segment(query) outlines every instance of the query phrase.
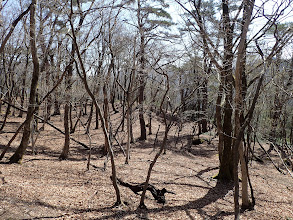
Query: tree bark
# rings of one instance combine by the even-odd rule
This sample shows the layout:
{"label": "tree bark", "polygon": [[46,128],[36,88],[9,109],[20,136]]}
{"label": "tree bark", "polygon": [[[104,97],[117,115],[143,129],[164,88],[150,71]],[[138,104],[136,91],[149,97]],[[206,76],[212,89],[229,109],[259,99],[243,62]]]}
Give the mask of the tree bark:
{"label": "tree bark", "polygon": [[10,163],[20,163],[25,152],[27,148],[29,139],[30,137],[31,122],[36,103],[35,104],[36,97],[36,93],[39,76],[39,62],[37,54],[36,40],[36,36],[35,31],[36,30],[35,25],[36,21],[35,20],[36,0],[32,0],[32,3],[30,9],[30,43],[31,51],[33,62],[33,69],[32,80],[31,84],[30,91],[29,105],[26,118],[27,120],[25,124],[24,125],[24,129],[22,139],[20,144],[15,152],[11,157],[9,160]]}
{"label": "tree bark", "polygon": [[68,159],[69,150],[70,142],[70,137],[69,120],[69,107],[68,103],[66,103],[64,109],[64,127],[65,139],[63,148],[60,156],[59,157],[60,160],[64,160]]}
{"label": "tree bark", "polygon": [[98,129],[99,127],[99,116],[98,111],[95,107],[95,117],[96,115],[95,120],[95,129]]}
{"label": "tree bark", "polygon": [[[106,82],[103,87],[104,103],[104,117],[103,115],[105,122],[105,126],[108,132],[109,132],[109,110],[107,93]],[[109,142],[107,142],[106,138],[108,137],[105,137],[104,154],[105,156],[108,152],[109,146]]]}
{"label": "tree bark", "polygon": [[[244,129],[243,127],[244,120],[242,123],[241,117],[243,114],[243,74],[246,58],[246,40],[251,17],[254,5],[254,1],[244,1],[244,11],[242,31],[238,49],[236,64],[235,73],[235,136],[238,140],[234,142],[234,177],[235,193],[234,197],[235,203],[235,219],[239,219],[239,209],[238,198],[239,194],[238,177],[238,154],[240,157],[241,164],[242,184],[242,208],[249,208],[248,189],[248,177],[247,162],[245,158],[242,141]],[[240,132],[241,127],[242,131]]]}
{"label": "tree bark", "polygon": [[[69,150],[70,144],[70,129],[69,125],[70,115],[69,116],[70,110],[70,100],[71,94],[70,96],[71,90],[71,80],[73,72],[73,68],[71,64],[68,69],[67,74],[65,79],[65,83],[66,89],[65,87],[66,94],[64,110],[64,128],[65,136],[64,145],[61,153],[59,157],[60,160],[64,160],[68,159]],[[71,53],[71,54],[73,58],[75,51],[74,46]]]}
{"label": "tree bark", "polygon": [[91,123],[93,114],[94,103],[92,101],[91,106],[89,117],[87,122],[86,133],[89,134],[90,130]]}
{"label": "tree bark", "polygon": [[224,52],[223,69],[221,72],[221,82],[223,86],[223,90],[225,95],[224,110],[224,114],[222,130],[223,134],[223,148],[218,179],[226,181],[230,181],[233,180],[233,165],[232,142],[232,115],[233,111],[232,107],[233,97],[233,78],[232,74],[233,50],[233,32],[230,20],[230,14],[228,4],[226,0],[222,0],[223,23],[224,39]]}
{"label": "tree bark", "polygon": [[141,5],[140,0],[137,1],[138,6],[137,13],[138,22],[140,38],[140,42],[139,61],[140,65],[139,76],[139,95],[138,99],[139,105],[139,113],[140,131],[140,140],[146,140],[146,126],[144,118],[144,105],[143,107],[144,100],[145,80],[145,35],[143,25],[141,22]]}
{"label": "tree bark", "polygon": [[[22,76],[22,84],[21,93],[20,100],[21,98],[20,102],[21,108],[24,108],[25,92],[26,85],[26,81],[27,69],[29,61],[29,49],[27,49],[26,61],[25,68],[25,69]],[[19,113],[18,117],[22,117],[23,115],[23,111],[19,111]]]}
{"label": "tree bark", "polygon": [[128,90],[126,96],[127,108],[126,113],[127,129],[127,135],[126,152],[126,157],[125,164],[129,164],[130,154],[130,137],[131,139],[130,130],[130,108],[131,108],[129,100],[129,92]]}

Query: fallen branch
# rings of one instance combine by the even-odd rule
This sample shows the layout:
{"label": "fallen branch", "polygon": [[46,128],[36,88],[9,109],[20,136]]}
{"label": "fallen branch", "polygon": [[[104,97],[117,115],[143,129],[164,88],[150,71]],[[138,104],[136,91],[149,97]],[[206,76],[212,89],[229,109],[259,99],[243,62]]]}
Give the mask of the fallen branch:
{"label": "fallen branch", "polygon": [[[164,188],[160,190],[151,184],[148,184],[147,188],[146,190],[150,191],[154,198],[157,202],[158,203],[165,204],[166,200],[165,199],[165,193],[176,194],[173,192],[169,191]],[[136,194],[138,195],[138,192],[144,191],[143,190],[145,183],[135,184],[130,184],[121,180],[122,179],[117,178],[117,183],[125,187],[127,187],[131,190]],[[110,178],[112,179],[112,175]]]}

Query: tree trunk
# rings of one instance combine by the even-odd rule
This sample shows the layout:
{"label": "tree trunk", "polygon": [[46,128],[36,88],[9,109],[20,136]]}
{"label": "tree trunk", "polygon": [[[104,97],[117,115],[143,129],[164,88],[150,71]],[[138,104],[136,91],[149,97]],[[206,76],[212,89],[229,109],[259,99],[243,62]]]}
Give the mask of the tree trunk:
{"label": "tree trunk", "polygon": [[70,137],[69,120],[69,105],[70,104],[66,103],[64,109],[64,125],[65,139],[63,149],[61,155],[59,157],[60,160],[64,160],[68,159],[69,150],[70,142]]}
{"label": "tree trunk", "polygon": [[86,111],[86,104],[84,104],[88,101],[85,99],[83,97],[81,101],[80,99],[80,104],[82,111],[82,116],[85,116],[87,114]]}
{"label": "tree trunk", "polygon": [[241,181],[242,189],[242,207],[243,209],[247,209],[250,205],[248,191],[248,177],[247,162],[248,162],[246,159],[245,153],[243,149],[244,149],[243,143],[241,141],[239,148],[239,155],[241,167],[241,171],[242,183]]}
{"label": "tree trunk", "polygon": [[113,64],[113,83],[111,92],[110,97],[112,109],[114,111],[114,115],[115,114],[119,112],[116,108],[115,106],[116,90],[116,80],[118,80],[118,73],[116,77],[115,73],[114,66]]}
{"label": "tree trunk", "polygon": [[130,115],[129,113],[130,121],[130,143],[134,143],[135,141],[134,142],[133,128],[133,121],[132,112],[132,108],[130,108],[129,111]]}
{"label": "tree trunk", "polygon": [[290,144],[293,145],[293,114],[291,120],[290,133]]}
{"label": "tree trunk", "polygon": [[[202,89],[202,111],[201,109],[203,117],[201,121],[202,131],[204,133],[208,131],[207,124],[207,120],[208,114],[207,116],[208,98],[208,87],[207,89],[208,84],[208,80],[206,77],[203,82]],[[208,64],[206,59],[204,59],[204,70],[205,74],[209,75],[211,70],[211,68]],[[204,57],[206,57],[206,52],[204,52]]]}
{"label": "tree trunk", "polygon": [[129,101],[129,90],[126,95],[127,103],[126,117],[127,125],[127,135],[126,152],[126,157],[125,164],[129,164],[130,154],[130,135],[131,137],[130,130],[130,109],[131,107]]}
{"label": "tree trunk", "polygon": [[94,104],[92,101],[91,106],[89,117],[87,122],[86,133],[89,134],[91,122],[92,120],[93,110]]}
{"label": "tree trunk", "polygon": [[149,133],[147,134],[151,135],[152,133],[152,109],[153,111],[152,107],[151,105],[150,110],[148,116],[149,114],[149,121],[148,123]]}
{"label": "tree trunk", "polygon": [[[70,144],[70,129],[69,125],[70,117],[70,102],[71,84],[71,80],[73,72],[73,68],[72,65],[70,65],[66,76],[65,83],[66,89],[65,87],[66,94],[64,112],[64,125],[65,139],[63,149],[59,157],[60,160],[64,160],[68,159],[69,150]],[[71,53],[72,57],[74,54],[74,46]]]}
{"label": "tree trunk", "polygon": [[222,156],[221,160],[219,173],[218,177],[220,180],[229,181],[233,180],[233,165],[232,142],[232,115],[233,111],[232,107],[233,97],[233,84],[232,86],[233,80],[232,72],[233,52],[233,32],[232,27],[230,23],[230,17],[229,9],[227,1],[222,0],[223,22],[223,30],[225,34],[224,39],[224,52],[223,69],[221,72],[221,82],[223,86],[223,90],[225,95],[224,112],[224,119],[222,128],[223,136],[223,147]]}
{"label": "tree trunk", "polygon": [[159,151],[158,152],[155,156],[150,165],[148,171],[147,176],[144,187],[143,192],[142,192],[140,201],[139,208],[145,209],[146,207],[144,202],[145,198],[146,191],[151,175],[152,170],[157,160],[162,153],[166,146],[167,142],[168,134],[170,127],[166,125],[165,130],[166,128],[164,135],[163,141]]}
{"label": "tree trunk", "polygon": [[54,111],[53,116],[60,115],[61,114],[60,111],[60,104],[58,100],[59,94],[59,93],[57,90],[55,93],[54,107]]}
{"label": "tree trunk", "polygon": [[168,136],[169,131],[171,127],[172,123],[168,124],[166,116],[167,112],[168,111],[164,112],[163,107],[163,105],[169,90],[170,89],[169,84],[169,79],[167,74],[163,74],[166,78],[167,84],[167,88],[163,97],[162,101],[160,105],[160,111],[163,115],[165,127],[165,131],[164,135],[163,142],[160,147],[160,149],[155,156],[150,165],[148,171],[146,180],[143,188],[143,192],[142,192],[140,201],[139,208],[145,209],[146,207],[144,201],[147,187],[148,187],[149,182],[151,175],[152,170],[159,157],[162,153],[165,148],[166,150],[166,147]]}
{"label": "tree trunk", "polygon": [[219,161],[221,165],[223,154],[224,138],[223,134],[222,121],[222,115],[221,111],[222,109],[221,104],[223,93],[223,87],[224,86],[220,85],[217,97],[216,106],[216,111],[215,116],[217,128],[217,132],[219,136],[218,148],[219,160]]}
{"label": "tree trunk", "polygon": [[[59,115],[61,114],[60,111],[60,105],[59,101],[60,91],[57,89],[59,88],[57,88],[54,93],[54,109],[53,116]],[[56,77],[55,75],[53,82],[54,80],[54,83],[59,80],[59,76],[57,72]]]}
{"label": "tree trunk", "polygon": [[116,94],[115,89],[113,89],[111,95],[111,102],[112,110],[114,111],[114,115],[115,114],[119,112],[116,108],[115,105],[115,99],[116,95],[115,92]]}
{"label": "tree trunk", "polygon": [[91,91],[88,85],[86,77],[86,71],[84,66],[83,63],[79,49],[77,45],[75,33],[72,20],[73,10],[72,1],[74,0],[71,0],[71,6],[70,23],[73,36],[74,43],[76,47],[77,51],[78,58],[82,71],[83,76],[79,75],[82,80],[84,85],[87,92],[90,96],[95,106],[98,111],[101,122],[102,127],[105,138],[105,146],[109,146],[108,147],[107,151],[109,152],[111,161],[112,175],[112,180],[116,195],[116,201],[115,205],[117,205],[121,204],[121,198],[119,188],[117,184],[116,169],[115,163],[113,150],[111,144],[108,131],[106,125],[105,121],[102,114],[101,110],[96,99],[94,95]]}
{"label": "tree trunk", "polygon": [[11,105],[9,103],[11,103],[13,92],[15,83],[13,81],[11,89],[8,92],[8,103],[3,121],[3,122],[0,128],[0,131],[2,131],[6,124],[7,119],[9,114],[10,114],[11,110]]}
{"label": "tree trunk", "polygon": [[[0,128],[0,131],[2,131],[6,124],[7,118],[10,112],[11,107],[10,104],[9,105],[8,103],[6,110],[4,118],[2,124]],[[11,98],[9,98],[9,103],[11,102]]]}
{"label": "tree trunk", "polygon": [[[114,56],[112,52],[111,54],[111,60],[110,64],[108,68],[106,79],[103,87],[104,103],[104,117],[106,129],[108,132],[109,135],[109,121],[110,117],[109,110],[109,105],[107,88],[109,84],[111,72],[114,68]],[[105,139],[104,154],[107,154],[110,147],[109,142],[106,140]],[[109,34],[109,38],[111,39],[111,37]],[[109,137],[104,136],[106,137],[104,138],[109,138]],[[108,140],[112,141],[110,139]]]}
{"label": "tree trunk", "polygon": [[[104,103],[104,117],[106,130],[107,130],[109,134],[109,120],[108,122],[109,117],[109,113],[108,110],[109,112],[108,100],[107,93],[106,82],[103,87]],[[107,138],[109,137],[105,137],[104,154],[105,156],[108,152],[109,146],[108,146],[109,144],[106,139]]]}
{"label": "tree trunk", "polygon": [[[21,98],[20,102],[21,108],[24,108],[25,91],[26,87],[26,78],[27,70],[29,59],[29,52],[27,49],[26,62],[25,69],[22,76],[22,86],[20,100]],[[23,115],[23,111],[19,111],[19,113],[18,117],[22,117]]]}
{"label": "tree trunk", "polygon": [[[248,195],[248,179],[247,160],[245,157],[246,151],[242,148],[244,148],[242,140],[245,126],[244,122],[241,118],[243,117],[244,106],[243,101],[243,96],[246,91],[244,77],[243,76],[246,59],[246,49],[247,47],[246,40],[251,17],[254,5],[254,1],[244,1],[244,10],[242,31],[238,49],[236,64],[235,73],[235,133],[236,141],[234,141],[234,148],[235,152],[234,157],[234,180],[235,188],[239,188],[238,185],[238,153],[240,158],[241,163],[242,185],[242,208],[247,209],[250,205]],[[235,194],[235,219],[239,217],[239,207],[237,195],[238,191]]]}
{"label": "tree trunk", "polygon": [[35,29],[35,18],[36,0],[32,0],[32,2],[30,10],[30,43],[31,51],[33,62],[33,69],[32,80],[31,84],[30,91],[29,105],[26,118],[27,121],[24,125],[23,135],[21,141],[21,142],[16,151],[9,160],[9,163],[20,163],[23,156],[27,148],[29,139],[30,137],[31,122],[35,106],[36,94],[36,90],[38,82],[39,76],[39,62],[37,54],[36,40]]}
{"label": "tree trunk", "polygon": [[99,118],[98,109],[95,108],[95,117],[96,115],[95,120],[95,129],[98,129],[99,127]]}
{"label": "tree trunk", "polygon": [[143,106],[144,98],[144,88],[143,81],[140,81],[141,85],[140,84],[139,95],[139,114],[140,130],[140,134],[141,134],[139,139],[142,140],[146,140],[146,126],[144,118],[144,110]]}
{"label": "tree trunk", "polygon": [[138,99],[139,105],[139,112],[140,132],[140,140],[146,140],[146,126],[144,118],[144,106],[143,108],[144,99],[145,79],[146,81],[145,72],[145,34],[143,29],[143,25],[141,22],[141,7],[140,0],[138,0],[138,8],[137,13],[138,23],[140,35],[140,42],[139,61],[140,65],[139,76],[139,95]]}

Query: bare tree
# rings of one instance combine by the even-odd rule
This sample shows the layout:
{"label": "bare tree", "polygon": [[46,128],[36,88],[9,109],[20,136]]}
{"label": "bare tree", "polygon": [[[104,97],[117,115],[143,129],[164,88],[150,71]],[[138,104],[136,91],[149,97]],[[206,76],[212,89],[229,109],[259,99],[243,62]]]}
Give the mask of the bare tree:
{"label": "bare tree", "polygon": [[75,46],[79,64],[81,69],[81,73],[77,70],[80,77],[84,85],[87,92],[91,98],[94,103],[95,106],[98,111],[101,122],[102,127],[105,138],[105,146],[109,147],[108,148],[107,151],[109,152],[111,160],[112,174],[112,180],[113,184],[116,194],[116,201],[115,205],[119,205],[121,204],[121,200],[120,193],[117,183],[116,172],[116,168],[115,164],[114,155],[110,139],[108,130],[100,107],[93,93],[89,87],[87,80],[87,76],[86,71],[77,42],[76,34],[76,30],[73,23],[72,16],[74,15],[73,8],[73,0],[71,0],[71,11],[69,16],[69,20],[71,28],[73,42]]}
{"label": "bare tree", "polygon": [[40,72],[39,67],[39,61],[37,53],[36,40],[36,31],[35,33],[36,27],[35,28],[36,22],[35,16],[36,4],[36,0],[32,0],[32,2],[30,6],[30,42],[31,52],[33,60],[33,71],[31,84],[30,91],[29,105],[27,114],[26,119],[27,119],[24,128],[22,139],[20,144],[15,152],[11,157],[9,160],[10,163],[19,163],[21,160],[26,150],[30,136],[31,128],[31,122],[33,115],[34,110],[37,106],[36,105],[36,93],[39,76]]}

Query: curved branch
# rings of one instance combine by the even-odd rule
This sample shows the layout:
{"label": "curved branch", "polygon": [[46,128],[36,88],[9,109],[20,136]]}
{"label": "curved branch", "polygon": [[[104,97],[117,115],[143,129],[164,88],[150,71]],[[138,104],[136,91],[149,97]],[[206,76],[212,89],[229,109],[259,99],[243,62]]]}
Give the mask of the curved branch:
{"label": "curved branch", "polygon": [[5,37],[1,45],[0,49],[0,53],[2,53],[4,50],[4,48],[8,40],[11,36],[16,26],[21,19],[29,12],[32,5],[31,3],[28,8],[15,19],[12,24],[9,32]]}

